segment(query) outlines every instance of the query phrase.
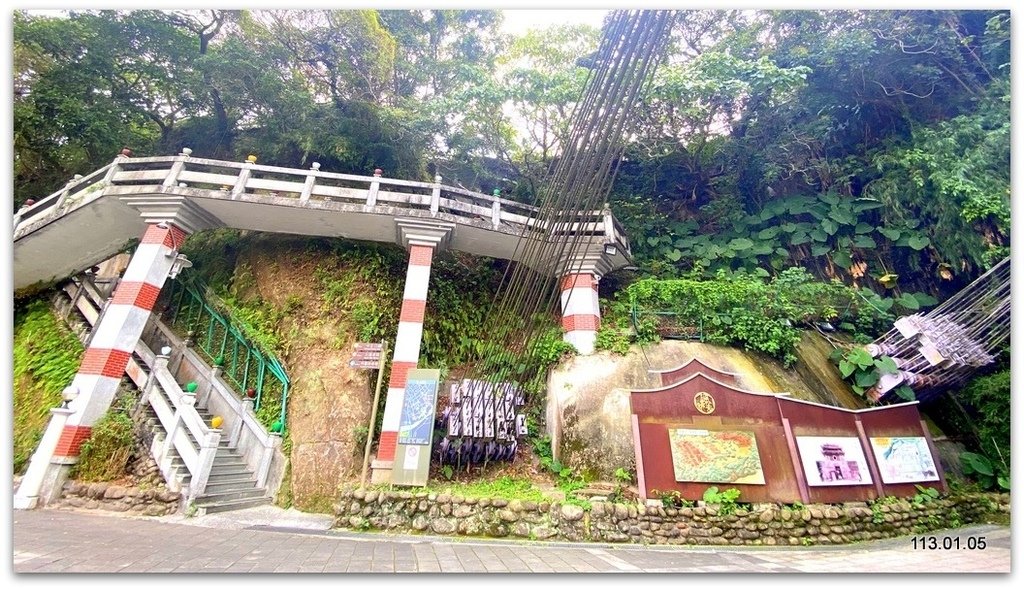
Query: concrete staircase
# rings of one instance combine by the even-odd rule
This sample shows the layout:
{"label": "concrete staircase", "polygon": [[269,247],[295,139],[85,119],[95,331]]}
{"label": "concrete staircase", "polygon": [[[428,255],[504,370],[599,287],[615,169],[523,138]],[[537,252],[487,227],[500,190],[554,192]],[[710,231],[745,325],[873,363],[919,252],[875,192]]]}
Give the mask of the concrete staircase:
{"label": "concrete staircase", "polygon": [[[265,487],[257,487],[257,479],[240,454],[230,446],[230,441],[222,440],[216,454],[205,492],[197,498],[195,504],[199,515],[247,508],[262,505],[270,504],[272,500]],[[179,482],[183,488],[190,483],[191,477],[179,456],[172,451],[172,465],[183,475],[179,475]],[[166,433],[151,408],[147,408],[144,422],[152,433]],[[204,409],[197,408],[198,412],[205,422],[209,423],[213,416]]]}
{"label": "concrete staircase", "polygon": [[[221,512],[268,504],[273,502],[266,487],[257,487],[257,478],[247,465],[243,456],[231,446],[231,441],[222,439],[219,445],[205,491],[195,501],[198,514]],[[71,298],[65,290],[60,290],[52,300],[54,308],[60,312],[64,320],[83,343],[88,340],[92,327],[79,310],[73,308]],[[158,434],[167,435],[151,406],[147,405],[140,420],[144,429],[148,432],[148,441]],[[180,487],[187,486],[192,478],[181,459],[172,449],[172,463],[178,473]],[[203,421],[209,424],[213,416],[204,408],[195,408]]]}

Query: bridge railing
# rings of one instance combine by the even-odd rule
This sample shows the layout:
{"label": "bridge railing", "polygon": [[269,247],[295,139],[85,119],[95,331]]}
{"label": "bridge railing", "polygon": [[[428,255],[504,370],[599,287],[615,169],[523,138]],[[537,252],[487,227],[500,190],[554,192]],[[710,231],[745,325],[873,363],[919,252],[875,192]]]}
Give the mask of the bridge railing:
{"label": "bridge railing", "polygon": [[[54,218],[88,201],[83,195],[97,191],[97,184],[117,195],[116,187],[153,187],[161,192],[173,192],[175,188],[189,188],[209,191],[207,197],[235,200],[257,197],[274,202],[303,205],[313,202],[336,202],[362,206],[368,213],[388,206],[402,212],[414,211],[434,215],[442,214],[473,223],[487,223],[495,229],[504,227],[512,233],[521,233],[525,228],[528,237],[548,232],[547,222],[540,220],[538,207],[441,183],[439,176],[435,183],[327,172],[316,166],[308,170],[191,157],[184,152],[179,156],[132,158],[119,156],[113,163],[83,178],[75,179],[62,189],[27,207],[23,207],[15,216],[15,236],[42,220]],[[621,226],[608,211],[597,210],[582,213],[574,218],[555,221],[559,233],[581,233],[604,239],[628,250],[628,244]]]}

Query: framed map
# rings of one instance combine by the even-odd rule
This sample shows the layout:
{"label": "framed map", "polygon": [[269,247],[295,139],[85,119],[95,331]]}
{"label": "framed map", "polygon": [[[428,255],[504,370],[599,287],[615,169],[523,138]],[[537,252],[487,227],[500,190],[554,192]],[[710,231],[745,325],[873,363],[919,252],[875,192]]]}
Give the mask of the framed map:
{"label": "framed map", "polygon": [[398,442],[402,444],[423,445],[431,445],[435,414],[438,383],[434,380],[414,379],[410,378],[407,382],[401,411],[398,435]]}
{"label": "framed map", "polygon": [[883,482],[888,484],[897,483],[907,483],[939,480],[939,475],[926,439],[922,437],[872,437],[870,441]]}
{"label": "framed map", "polygon": [[749,431],[714,431],[690,429],[669,429],[669,439],[675,476],[675,481],[742,484],[765,484],[764,476],[754,433]]}
{"label": "framed map", "polygon": [[855,437],[823,436],[797,436],[796,441],[808,486],[830,486],[871,484],[872,480],[869,468],[859,438]]}

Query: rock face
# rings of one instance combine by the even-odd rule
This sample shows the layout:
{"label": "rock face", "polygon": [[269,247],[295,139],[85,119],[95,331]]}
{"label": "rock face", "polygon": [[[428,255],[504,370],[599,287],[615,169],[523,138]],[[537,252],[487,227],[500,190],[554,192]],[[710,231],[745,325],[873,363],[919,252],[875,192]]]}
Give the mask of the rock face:
{"label": "rock face", "polygon": [[595,479],[611,480],[618,467],[633,467],[635,462],[629,406],[630,389],[648,389],[662,387],[658,375],[648,373],[648,368],[656,370],[673,369],[694,357],[717,369],[737,374],[739,388],[760,392],[789,392],[791,397],[831,405],[854,408],[863,407],[863,401],[856,398],[831,366],[819,335],[807,332],[798,347],[798,361],[794,369],[785,369],[777,362],[750,355],[739,349],[687,341],[665,341],[640,349],[635,345],[626,356],[605,352],[583,357],[574,357],[551,373],[548,384],[547,426],[556,457],[564,464]]}
{"label": "rock face", "polygon": [[720,507],[668,508],[659,505],[629,504],[593,501],[588,508],[566,503],[544,503],[498,500],[466,502],[462,498],[445,495],[421,497],[404,492],[384,491],[363,493],[356,490],[343,490],[337,504],[337,527],[457,535],[601,542],[686,545],[779,545],[844,544],[866,539],[896,537],[981,521],[989,514],[1008,509],[1008,496],[979,495],[953,499],[941,499],[916,506],[904,501],[892,503],[879,502],[870,507],[863,503],[854,503],[841,507],[814,505],[797,512],[770,504],[727,510]]}
{"label": "rock face", "polygon": [[[291,493],[296,507],[307,510],[326,510],[335,496],[338,482],[358,477],[361,468],[362,450],[359,432],[367,427],[372,399],[365,373],[348,367],[355,335],[337,309],[325,314],[320,281],[310,280],[318,270],[327,273],[341,273],[344,269],[320,268],[331,263],[313,253],[297,246],[293,249],[286,235],[262,238],[268,244],[239,255],[234,283],[244,285],[241,294],[246,299],[255,297],[279,310],[290,309],[279,326],[279,332],[289,334],[289,350],[284,360],[292,380],[288,405],[288,430],[291,441]],[[251,280],[241,280],[240,273],[251,273]]]}

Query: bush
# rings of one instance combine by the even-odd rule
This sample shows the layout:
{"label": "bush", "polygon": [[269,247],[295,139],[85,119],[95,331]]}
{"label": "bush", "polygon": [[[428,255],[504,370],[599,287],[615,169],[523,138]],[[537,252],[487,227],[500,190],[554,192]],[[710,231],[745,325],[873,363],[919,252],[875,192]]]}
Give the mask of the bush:
{"label": "bush", "polygon": [[134,426],[130,417],[124,412],[115,410],[107,413],[93,426],[91,436],[82,444],[79,462],[73,468],[71,476],[84,481],[111,481],[123,476],[128,462],[134,451]]}

